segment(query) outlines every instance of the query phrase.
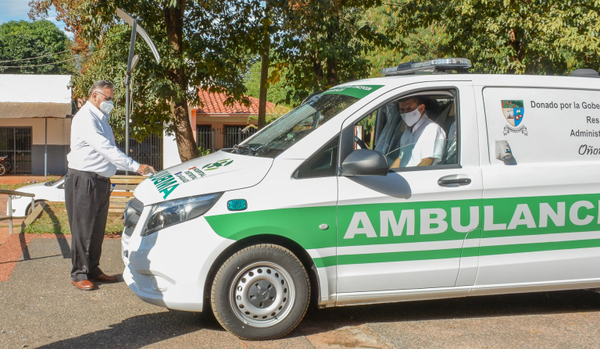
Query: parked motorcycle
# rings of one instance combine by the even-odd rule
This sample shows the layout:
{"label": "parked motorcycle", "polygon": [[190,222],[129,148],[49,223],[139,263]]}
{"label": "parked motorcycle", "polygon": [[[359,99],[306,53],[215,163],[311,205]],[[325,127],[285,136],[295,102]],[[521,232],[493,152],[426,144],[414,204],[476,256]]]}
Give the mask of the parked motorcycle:
{"label": "parked motorcycle", "polygon": [[13,166],[13,164],[12,160],[9,155],[4,155],[6,156],[0,156],[0,176],[4,175],[12,170]]}

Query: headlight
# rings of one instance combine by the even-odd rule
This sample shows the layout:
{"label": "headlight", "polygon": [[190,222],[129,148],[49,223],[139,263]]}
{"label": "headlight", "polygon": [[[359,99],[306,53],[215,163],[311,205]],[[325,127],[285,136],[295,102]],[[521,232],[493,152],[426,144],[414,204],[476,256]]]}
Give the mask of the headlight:
{"label": "headlight", "polygon": [[207,212],[219,199],[222,193],[215,193],[206,195],[184,198],[160,203],[154,206],[150,213],[150,217],[146,225],[146,229],[142,232],[141,236],[146,236],[157,231],[176,224],[198,217]]}

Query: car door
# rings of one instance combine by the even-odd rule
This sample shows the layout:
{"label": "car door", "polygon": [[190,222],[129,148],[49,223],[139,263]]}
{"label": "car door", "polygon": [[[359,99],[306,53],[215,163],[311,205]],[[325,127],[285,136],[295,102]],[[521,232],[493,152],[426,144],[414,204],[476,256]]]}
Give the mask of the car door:
{"label": "car door", "polygon": [[[600,186],[597,173],[600,163],[597,156],[587,150],[600,144],[594,136],[592,121],[600,112],[584,108],[584,103],[598,97],[598,91],[569,88],[569,81],[565,80],[565,87],[524,88],[514,87],[475,87],[485,109],[488,138],[482,141],[482,173],[485,185],[483,201],[485,222],[482,233],[480,258],[476,289],[484,292],[490,288],[543,290],[547,289],[596,287],[600,278],[600,221]],[[509,158],[502,160],[497,156],[499,144],[505,144],[511,149]]]}
{"label": "car door", "polygon": [[479,164],[477,131],[472,87],[470,82],[444,82],[444,86],[437,86],[432,83],[413,85],[382,96],[377,107],[357,117],[348,119],[344,125],[340,143],[341,161],[360,144],[386,153],[390,165],[399,154],[393,149],[405,131],[395,104],[404,97],[417,94],[424,96],[428,103],[426,114],[449,135],[444,144],[443,161],[436,165],[391,169],[386,176],[338,176],[338,212],[337,289],[339,302],[344,303],[345,296],[351,298],[361,294],[368,299],[370,294],[392,294],[398,291],[473,285],[477,264],[477,245],[464,245],[469,241],[479,241],[482,186]]}

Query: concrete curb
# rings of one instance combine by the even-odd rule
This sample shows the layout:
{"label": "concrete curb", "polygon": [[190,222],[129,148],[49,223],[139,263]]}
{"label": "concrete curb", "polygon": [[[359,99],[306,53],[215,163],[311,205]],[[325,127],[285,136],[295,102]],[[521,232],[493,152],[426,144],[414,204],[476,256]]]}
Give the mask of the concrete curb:
{"label": "concrete curb", "polygon": [[37,236],[29,234],[12,234],[4,244],[0,245],[0,282],[4,282],[8,280],[16,264],[27,251],[27,245]]}

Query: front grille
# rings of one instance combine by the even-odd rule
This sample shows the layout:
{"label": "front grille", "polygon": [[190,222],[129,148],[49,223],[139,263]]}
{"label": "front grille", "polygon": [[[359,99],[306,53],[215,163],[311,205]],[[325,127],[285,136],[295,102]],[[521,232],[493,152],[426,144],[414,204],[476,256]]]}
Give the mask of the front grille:
{"label": "front grille", "polygon": [[131,236],[138,222],[142,212],[144,206],[142,202],[136,198],[128,202],[125,210],[124,227],[125,227],[124,231],[124,235]]}

